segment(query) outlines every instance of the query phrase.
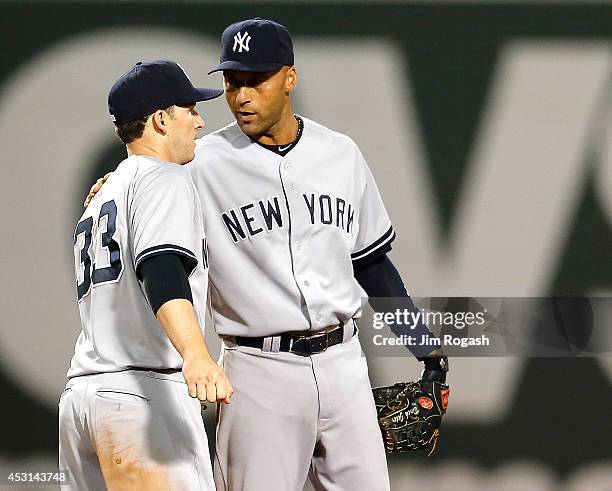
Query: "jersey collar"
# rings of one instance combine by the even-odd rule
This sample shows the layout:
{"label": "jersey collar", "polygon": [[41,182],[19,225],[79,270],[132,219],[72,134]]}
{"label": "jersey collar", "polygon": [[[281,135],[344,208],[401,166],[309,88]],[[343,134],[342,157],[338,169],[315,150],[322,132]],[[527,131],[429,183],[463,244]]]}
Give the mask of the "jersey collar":
{"label": "jersey collar", "polygon": [[250,140],[263,148],[283,157],[287,155],[299,142],[303,133],[304,123],[303,119],[295,114],[294,116],[298,123],[298,129],[295,140],[289,144],[281,145],[270,145],[261,143],[253,139]]}

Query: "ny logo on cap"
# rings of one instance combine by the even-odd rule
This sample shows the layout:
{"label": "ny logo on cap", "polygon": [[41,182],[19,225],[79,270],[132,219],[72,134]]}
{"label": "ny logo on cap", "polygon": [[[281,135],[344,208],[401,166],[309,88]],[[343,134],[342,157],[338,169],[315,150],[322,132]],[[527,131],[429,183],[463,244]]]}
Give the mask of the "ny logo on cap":
{"label": "ny logo on cap", "polygon": [[235,53],[238,46],[238,52],[242,53],[243,49],[247,52],[249,52],[249,43],[251,39],[247,31],[241,35],[240,31],[234,35],[234,41],[233,50]]}

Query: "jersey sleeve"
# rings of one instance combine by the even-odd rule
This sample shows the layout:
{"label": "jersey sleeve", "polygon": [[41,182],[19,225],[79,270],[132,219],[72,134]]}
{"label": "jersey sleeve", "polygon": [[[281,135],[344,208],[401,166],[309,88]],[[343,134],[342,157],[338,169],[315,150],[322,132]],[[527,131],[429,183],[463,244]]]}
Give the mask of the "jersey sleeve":
{"label": "jersey sleeve", "polygon": [[358,224],[359,224],[358,232],[351,255],[351,260],[363,263],[374,257],[388,253],[391,248],[390,244],[395,238],[395,232],[382,200],[373,176],[360,152],[358,156],[362,170],[361,174],[365,182],[359,206]]}
{"label": "jersey sleeve", "polygon": [[198,238],[196,223],[198,211],[197,198],[193,184],[187,172],[183,168],[169,169],[160,168],[142,177],[135,187],[130,209],[130,230],[135,270],[146,259],[162,254],[170,253],[180,256],[189,276],[198,264],[197,247],[201,247],[202,237]]}

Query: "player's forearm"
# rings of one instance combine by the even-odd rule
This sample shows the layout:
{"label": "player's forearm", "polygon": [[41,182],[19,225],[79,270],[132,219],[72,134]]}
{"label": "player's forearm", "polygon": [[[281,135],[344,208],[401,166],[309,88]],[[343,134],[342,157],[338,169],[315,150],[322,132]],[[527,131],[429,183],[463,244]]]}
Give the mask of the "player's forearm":
{"label": "player's forearm", "polygon": [[[387,256],[383,255],[355,269],[354,276],[370,298],[370,304],[375,311],[401,311],[414,312],[418,311],[407,291],[396,268]],[[391,326],[391,330],[396,336],[408,335],[413,336],[417,339],[431,338],[435,337],[419,315],[415,324],[411,325],[396,324]],[[420,360],[431,352],[431,346],[427,344],[422,344],[406,346]]]}
{"label": "player's forearm", "polygon": [[166,334],[183,359],[193,356],[201,356],[210,357],[209,353],[191,302],[185,299],[173,299],[163,304],[158,310],[156,316]]}

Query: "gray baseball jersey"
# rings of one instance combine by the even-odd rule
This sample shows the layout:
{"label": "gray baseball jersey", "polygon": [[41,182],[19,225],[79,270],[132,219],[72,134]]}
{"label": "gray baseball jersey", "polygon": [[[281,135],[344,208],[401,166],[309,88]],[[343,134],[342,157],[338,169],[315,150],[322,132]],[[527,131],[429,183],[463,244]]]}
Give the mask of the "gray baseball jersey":
{"label": "gray baseball jersey", "polygon": [[207,292],[207,269],[202,211],[194,185],[186,169],[179,165],[165,163],[151,157],[131,156],[121,163],[82,215],[75,229],[74,242],[76,285],[82,329],[77,341],[68,377],[97,373],[121,371],[131,367],[162,369],[181,369],[182,359],[157,321],[148,303],[136,274],[136,268],[141,261],[154,255],[170,252],[181,255],[190,270],[189,282],[191,286],[194,308],[203,327]]}
{"label": "gray baseball jersey", "polygon": [[[389,486],[384,452],[366,366],[352,320],[360,316],[364,292],[353,276],[352,260],[374,254],[394,239],[394,231],[366,162],[352,140],[304,117],[301,138],[284,157],[253,142],[234,123],[198,141],[194,163],[187,164],[202,200],[210,258],[210,296],[215,329],[224,339],[220,363],[235,390],[231,405],[219,407],[214,476],[218,490],[276,490],[301,489],[308,473],[316,489],[387,491]],[[343,322],[343,343],[308,357],[280,351],[280,333],[291,331],[322,330]],[[236,345],[234,336],[265,337],[261,349]]]}
{"label": "gray baseball jersey", "polygon": [[234,123],[197,141],[195,160],[187,166],[197,186],[205,215],[209,248],[212,311],[216,332],[223,336],[267,336],[289,331],[318,330],[361,315],[361,299],[365,294],[353,275],[352,260],[363,258],[392,241],[395,234],[371,173],[360,151],[351,139],[303,117],[304,127],[300,142],[284,157],[253,143]]}

